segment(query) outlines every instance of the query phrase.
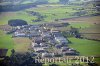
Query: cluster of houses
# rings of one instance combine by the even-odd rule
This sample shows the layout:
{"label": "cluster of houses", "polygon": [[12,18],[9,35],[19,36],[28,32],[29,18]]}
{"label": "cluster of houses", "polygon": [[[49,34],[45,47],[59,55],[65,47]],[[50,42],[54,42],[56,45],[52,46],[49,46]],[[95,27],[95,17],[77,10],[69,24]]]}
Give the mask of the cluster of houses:
{"label": "cluster of houses", "polygon": [[77,51],[72,48],[69,48],[68,45],[69,42],[68,39],[65,38],[59,30],[56,30],[48,29],[48,27],[46,27],[42,25],[43,26],[39,25],[27,25],[25,26],[17,27],[17,30],[14,32],[13,36],[16,37],[28,37],[31,41],[32,39],[32,43],[31,46],[34,51],[34,54],[35,52],[36,56],[43,57],[54,57],[59,56],[74,55],[78,55]]}

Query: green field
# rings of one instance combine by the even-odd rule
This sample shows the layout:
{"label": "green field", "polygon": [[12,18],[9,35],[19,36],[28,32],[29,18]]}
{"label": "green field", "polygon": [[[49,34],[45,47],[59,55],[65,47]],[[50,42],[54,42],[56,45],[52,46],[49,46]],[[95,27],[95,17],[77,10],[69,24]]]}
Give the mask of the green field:
{"label": "green field", "polygon": [[[55,20],[56,19],[68,18],[72,17],[71,14],[77,11],[72,9],[74,7],[72,6],[67,6],[69,7],[65,6],[67,7],[61,7],[58,5],[59,6],[55,5],[57,6],[53,5],[50,7],[46,7],[44,4],[44,7],[40,8],[40,7],[33,9],[35,8],[31,9],[26,9],[29,11],[33,11],[38,12],[44,16],[46,16],[44,19],[44,21],[49,22],[51,22]],[[77,7],[77,6],[76,5],[76,7]]]}
{"label": "green field", "polygon": [[[0,13],[0,25],[3,25],[8,23],[8,20],[15,19],[22,19],[26,21],[30,24],[36,24],[46,22],[55,22],[56,19],[60,19],[67,18],[77,17],[78,16],[74,16],[72,15],[76,12],[79,12],[81,10],[76,10],[73,8],[83,8],[81,6],[77,6],[76,4],[76,6],[72,5],[69,5],[65,6],[67,5],[55,4],[49,4],[45,5],[40,5],[36,7],[38,8],[30,8],[25,10],[13,12],[4,12]],[[31,14],[26,13],[26,11],[32,11],[39,12],[42,16],[46,16],[43,18],[45,19],[40,22],[33,22],[31,21],[38,18],[35,16],[29,15]],[[86,14],[88,15],[94,12],[95,13],[97,12],[87,9],[89,10],[85,10],[89,13]],[[58,2],[54,0],[54,1],[49,0],[51,1],[49,2],[55,2],[53,1]],[[77,27],[77,26],[78,25],[74,26]]]}
{"label": "green field", "polygon": [[69,47],[73,48],[80,52],[80,55],[87,56],[95,56],[95,55],[99,56],[100,54],[100,42],[96,41],[89,40],[83,39],[69,38],[69,39],[72,43],[73,44],[69,44]]}
{"label": "green field", "polygon": [[[55,20],[56,19],[68,18],[72,17],[71,14],[72,13],[77,11],[73,10],[72,11],[72,6],[70,7],[61,7],[58,5],[55,6],[50,8],[48,7],[44,7],[40,8],[40,7],[28,9],[25,9],[28,11],[32,11],[39,12],[41,15],[46,16],[42,22],[41,20],[41,24],[43,22],[51,22]],[[33,16],[25,12],[25,10],[24,11],[10,12],[2,12],[0,15],[0,25],[4,25],[8,23],[8,20],[15,19],[21,19],[26,21],[30,24],[33,24],[37,22],[32,22],[32,20],[38,18],[35,16]],[[37,23],[39,23],[38,21]],[[67,12],[69,13],[66,13]]]}
{"label": "green field", "polygon": [[14,43],[11,37],[11,35],[7,35],[2,31],[0,29],[0,48],[3,49],[8,49],[7,56],[10,56],[11,52],[11,51],[14,47]]}
{"label": "green field", "polygon": [[12,35],[7,35],[3,33],[4,32],[0,30],[0,48],[5,48],[9,49],[13,48],[13,44],[14,44],[12,39],[11,36]]}
{"label": "green field", "polygon": [[26,21],[30,24],[32,24],[31,20],[34,19],[36,19],[36,16],[32,16],[27,14],[27,13],[23,11],[20,11],[16,12],[2,12],[0,15],[0,25],[3,25],[8,24],[8,20],[15,19],[21,19]]}
{"label": "green field", "polygon": [[91,26],[92,26],[92,24],[83,22],[77,22],[73,23],[69,23],[70,25],[71,26],[75,28],[87,28]]}
{"label": "green field", "polygon": [[27,52],[30,46],[31,41],[27,38],[14,38],[14,39],[10,36],[12,35],[7,35],[2,31],[0,29],[0,49],[8,49],[7,56],[10,56],[11,54],[11,50],[14,49],[15,49],[16,52],[22,52],[20,53]]}

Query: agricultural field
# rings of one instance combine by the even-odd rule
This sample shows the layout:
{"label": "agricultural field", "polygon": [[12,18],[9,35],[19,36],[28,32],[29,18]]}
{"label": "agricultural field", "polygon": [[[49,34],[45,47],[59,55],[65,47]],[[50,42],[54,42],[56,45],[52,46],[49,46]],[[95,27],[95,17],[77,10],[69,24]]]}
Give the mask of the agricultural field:
{"label": "agricultural field", "polygon": [[69,47],[76,49],[79,53],[80,51],[80,55],[83,56],[96,56],[96,58],[94,58],[94,62],[96,62],[99,66],[100,64],[100,56],[99,58],[100,54],[100,42],[98,41],[89,40],[85,39],[80,39],[72,38],[68,38],[72,43],[73,44],[69,44]]}
{"label": "agricultural field", "polygon": [[14,42],[12,38],[11,39],[11,35],[7,35],[2,31],[0,29],[0,48],[3,49],[8,49],[8,51],[6,55],[9,56],[11,55],[11,51],[14,47]]}
{"label": "agricultural field", "polygon": [[[27,9],[28,11],[35,11],[35,12],[38,12],[44,16],[45,16],[44,20],[45,22],[54,22],[55,19],[69,18],[72,17],[71,14],[77,11],[72,9],[73,8],[73,6],[66,6],[66,7],[63,7],[63,5],[49,5],[49,6],[47,5],[42,6],[42,8],[40,8],[41,6],[38,7],[39,7],[34,9],[35,8]],[[78,7],[77,5],[76,7]],[[48,6],[48,7],[47,7]]]}
{"label": "agricultural field", "polygon": [[80,55],[85,56],[95,56],[95,55],[99,56],[100,54],[99,50],[100,51],[99,47],[100,49],[99,43],[100,45],[100,42],[96,41],[89,40],[83,39],[69,38],[69,39],[72,43],[73,44],[69,44],[69,46],[75,49],[80,52]]}
{"label": "agricultural field", "polygon": [[29,51],[27,50],[29,49],[31,45],[31,41],[27,38],[21,38],[15,37],[17,38],[13,38],[14,42],[14,48],[16,52],[24,53]]}
{"label": "agricultural field", "polygon": [[23,11],[19,11],[17,12],[4,12],[0,13],[0,25],[4,25],[9,23],[7,22],[12,19],[21,19],[26,21],[30,24],[32,24],[31,20],[33,19],[37,19],[35,18],[37,17],[29,15]]}
{"label": "agricultural field", "polygon": [[14,45],[14,43],[11,37],[11,35],[7,35],[2,31],[0,29],[0,48],[12,49]]}
{"label": "agricultural field", "polygon": [[[68,5],[67,6],[59,4],[48,4],[46,5],[39,5],[35,8],[30,8],[25,10],[13,12],[1,12],[0,15],[0,21],[1,19],[0,24],[1,25],[7,24],[8,20],[13,19],[22,19],[26,21],[30,24],[38,24],[46,22],[55,22],[55,20],[60,20],[61,19],[68,18],[79,17],[76,15],[74,15],[74,13],[79,12],[82,10],[77,10],[74,8],[80,8],[78,9],[84,8],[80,6]],[[43,17],[44,15],[44,19],[42,21],[38,22],[33,22],[31,21],[38,18],[35,16],[29,15],[31,14],[26,13],[26,11],[32,11],[40,13]],[[96,12],[91,10],[87,11],[89,10],[83,10],[87,12],[87,14],[83,14],[82,16],[86,15],[90,15],[92,11],[93,14],[93,12],[96,13],[98,12]],[[69,19],[70,23],[71,22],[75,20],[70,21]],[[77,22],[76,19],[75,21]],[[80,21],[82,21],[81,19]],[[4,17],[6,18],[3,18]]]}
{"label": "agricultural field", "polygon": [[11,54],[11,50],[13,49],[17,52],[23,53],[27,52],[30,47],[30,45],[31,41],[27,38],[12,38],[12,36],[11,35],[7,35],[2,31],[0,29],[0,48],[3,49],[8,49],[7,56],[10,56]]}

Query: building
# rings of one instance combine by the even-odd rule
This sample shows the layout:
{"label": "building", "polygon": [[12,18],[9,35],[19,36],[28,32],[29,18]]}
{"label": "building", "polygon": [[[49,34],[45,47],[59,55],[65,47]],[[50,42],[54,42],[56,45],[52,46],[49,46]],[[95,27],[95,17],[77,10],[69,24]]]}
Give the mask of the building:
{"label": "building", "polygon": [[42,57],[50,57],[48,58],[54,57],[54,53],[49,53],[45,52],[47,53],[42,53]]}
{"label": "building", "polygon": [[68,40],[66,38],[62,37],[55,37],[55,40],[61,44],[68,44]]}
{"label": "building", "polygon": [[15,32],[14,35],[16,37],[26,37],[26,34],[22,32]]}

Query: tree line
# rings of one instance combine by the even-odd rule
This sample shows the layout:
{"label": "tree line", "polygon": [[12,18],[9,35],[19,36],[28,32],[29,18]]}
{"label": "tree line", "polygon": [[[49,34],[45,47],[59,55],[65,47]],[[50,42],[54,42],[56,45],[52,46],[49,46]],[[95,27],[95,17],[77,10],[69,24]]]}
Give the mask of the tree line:
{"label": "tree line", "polygon": [[0,5],[0,12],[1,12],[14,11],[16,11],[23,10],[27,8],[35,7],[37,6],[32,3],[29,4],[24,4],[12,5]]}

